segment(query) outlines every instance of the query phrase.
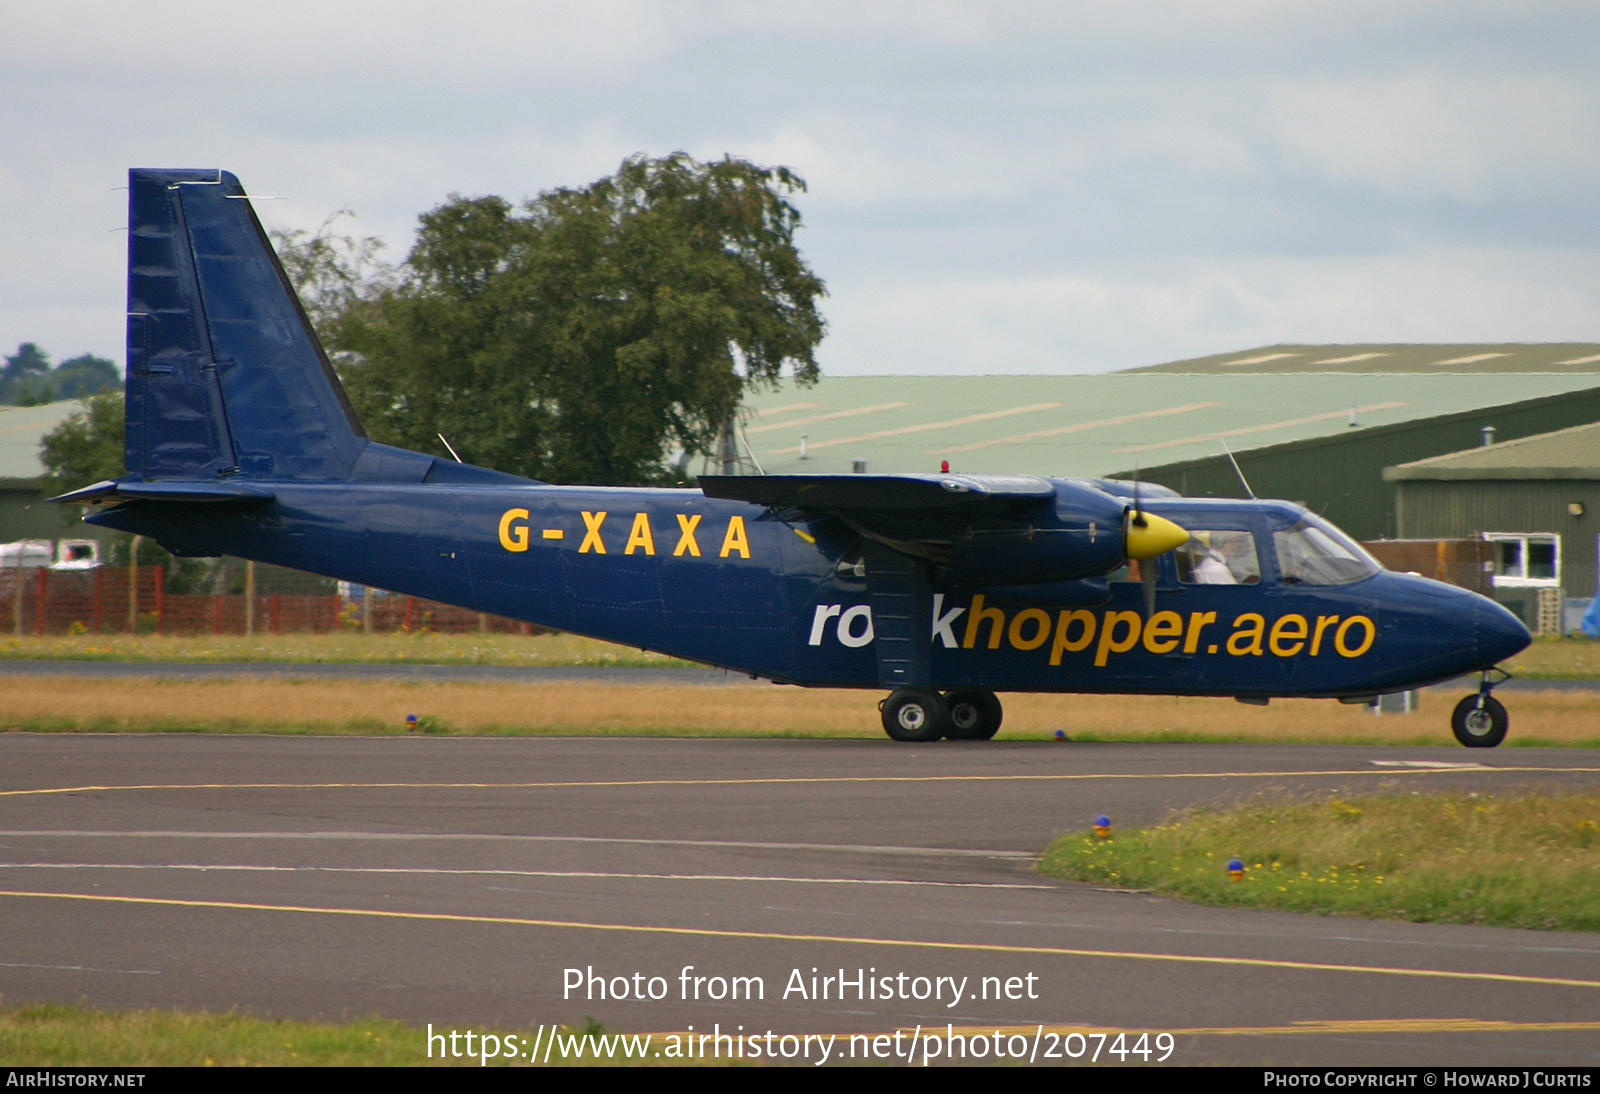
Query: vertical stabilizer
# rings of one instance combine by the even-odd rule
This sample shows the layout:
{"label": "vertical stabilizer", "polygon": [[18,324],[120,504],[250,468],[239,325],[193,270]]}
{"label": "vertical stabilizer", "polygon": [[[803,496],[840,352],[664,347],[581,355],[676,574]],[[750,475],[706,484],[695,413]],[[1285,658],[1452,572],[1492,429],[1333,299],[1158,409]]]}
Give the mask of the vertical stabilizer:
{"label": "vertical stabilizer", "polygon": [[130,173],[126,466],[143,479],[240,477],[244,479],[326,481],[347,478],[368,442],[237,178],[221,171],[133,169]]}

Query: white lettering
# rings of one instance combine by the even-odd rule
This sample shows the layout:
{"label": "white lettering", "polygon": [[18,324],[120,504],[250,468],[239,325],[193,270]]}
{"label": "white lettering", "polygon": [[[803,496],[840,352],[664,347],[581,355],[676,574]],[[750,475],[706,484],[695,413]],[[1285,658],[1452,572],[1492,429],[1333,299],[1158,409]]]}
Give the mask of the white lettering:
{"label": "white lettering", "polygon": [[839,615],[842,609],[840,605],[817,605],[809,637],[809,645],[817,647],[821,644],[826,622],[829,618]]}
{"label": "white lettering", "polygon": [[[870,605],[857,605],[844,612],[840,617],[837,629],[837,637],[841,644],[853,648],[864,647],[874,640],[874,632]],[[859,634],[853,633],[852,625],[857,619],[864,620],[865,624],[863,631]]]}
{"label": "white lettering", "polygon": [[968,610],[964,607],[953,608],[947,613],[941,614],[945,597],[943,593],[934,593],[932,638],[942,641],[945,648],[959,648],[952,629],[954,621]]}

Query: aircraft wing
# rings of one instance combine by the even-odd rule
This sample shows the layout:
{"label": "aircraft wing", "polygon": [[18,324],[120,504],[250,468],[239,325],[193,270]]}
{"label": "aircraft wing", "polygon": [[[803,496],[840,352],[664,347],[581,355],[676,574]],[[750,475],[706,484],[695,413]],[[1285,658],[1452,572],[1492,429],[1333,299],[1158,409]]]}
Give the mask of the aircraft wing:
{"label": "aircraft wing", "polygon": [[701,476],[698,481],[707,497],[746,501],[776,508],[795,508],[827,512],[864,510],[879,511],[889,510],[910,511],[948,510],[965,519],[1010,507],[1013,503],[1032,503],[1055,496],[1052,482],[1040,477],[1021,475],[977,475],[946,473],[940,474],[873,475],[857,474],[740,476]]}

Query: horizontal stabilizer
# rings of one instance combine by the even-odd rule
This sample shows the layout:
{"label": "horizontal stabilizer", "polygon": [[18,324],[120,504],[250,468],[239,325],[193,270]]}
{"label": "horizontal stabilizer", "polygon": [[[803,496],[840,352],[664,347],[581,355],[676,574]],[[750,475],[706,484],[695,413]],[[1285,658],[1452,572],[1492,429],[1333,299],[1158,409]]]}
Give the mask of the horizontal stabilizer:
{"label": "horizontal stabilizer", "polygon": [[174,480],[153,482],[107,480],[49,499],[54,502],[87,504],[108,503],[136,500],[189,503],[232,504],[267,501],[274,497],[273,491],[263,486],[247,482],[203,482]]}
{"label": "horizontal stabilizer", "polygon": [[967,509],[993,510],[994,503],[1031,502],[1054,497],[1054,486],[1044,478],[1021,475],[971,475],[949,474],[867,475],[860,474],[765,476],[700,476],[698,483],[707,497],[744,501],[776,508],[795,508],[820,511],[901,511]]}

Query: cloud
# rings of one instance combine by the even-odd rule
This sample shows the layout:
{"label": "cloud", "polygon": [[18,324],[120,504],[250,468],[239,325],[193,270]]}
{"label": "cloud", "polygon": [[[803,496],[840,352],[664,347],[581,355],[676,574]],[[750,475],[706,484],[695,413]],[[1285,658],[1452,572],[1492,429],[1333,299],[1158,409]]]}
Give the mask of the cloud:
{"label": "cloud", "polygon": [[1600,256],[1581,250],[1442,249],[1415,254],[1334,259],[1254,259],[1181,263],[1106,276],[1090,273],[1010,279],[852,285],[841,287],[830,315],[835,338],[824,344],[821,364],[829,374],[1092,373],[1272,343],[1539,341],[1589,340],[1600,330]]}
{"label": "cloud", "polygon": [[738,156],[793,167],[809,181],[802,246],[831,291],[823,365],[856,371],[1013,367],[1046,370],[1144,363],[1320,331],[1439,337],[1600,338],[1600,320],[1580,284],[1600,254],[1600,75],[1593,67],[1600,13],[1562,2],[1428,4],[1422,0],[1094,0],[1072,4],[994,0],[799,0],[785,6],[714,0],[478,0],[449,8],[404,0],[219,7],[183,0],[143,4],[0,2],[0,249],[0,344],[34,339],[54,348],[97,331],[90,350],[120,357],[122,180],[129,165],[228,167],[254,192],[286,198],[261,206],[269,224],[310,229],[346,205],[401,258],[420,214],[455,192],[523,197],[600,178],[632,152]]}
{"label": "cloud", "polygon": [[1369,186],[1392,196],[1439,196],[1480,203],[1493,197],[1569,191],[1581,179],[1592,179],[1600,160],[1600,120],[1591,104],[1592,89],[1552,78],[1531,79],[1466,77],[1431,72],[1374,82],[1316,80],[1275,87],[1268,96],[1280,141],[1291,165],[1335,183]]}

